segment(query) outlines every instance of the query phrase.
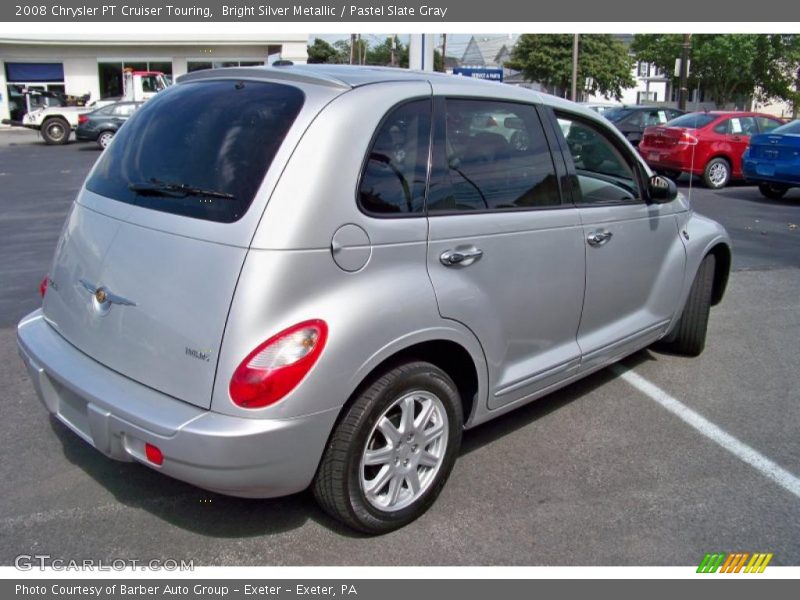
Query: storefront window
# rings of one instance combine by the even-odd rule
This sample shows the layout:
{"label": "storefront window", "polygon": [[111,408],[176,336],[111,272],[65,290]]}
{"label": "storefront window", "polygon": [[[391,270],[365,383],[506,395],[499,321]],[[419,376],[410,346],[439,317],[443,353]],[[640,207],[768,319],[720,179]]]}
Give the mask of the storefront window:
{"label": "storefront window", "polygon": [[129,68],[138,71],[159,71],[167,75],[172,75],[172,63],[168,61],[123,61],[115,62],[102,62],[98,63],[98,69],[100,86],[101,98],[121,96],[123,92],[123,81],[122,74],[124,69]]}

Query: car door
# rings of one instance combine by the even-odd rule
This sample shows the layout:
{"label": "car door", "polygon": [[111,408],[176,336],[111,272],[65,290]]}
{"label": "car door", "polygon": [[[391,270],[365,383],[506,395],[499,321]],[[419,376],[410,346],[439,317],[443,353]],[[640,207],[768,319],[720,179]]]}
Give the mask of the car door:
{"label": "car door", "polygon": [[[427,207],[429,218],[428,269],[442,317],[463,323],[475,333],[484,350],[489,372],[489,408],[496,408],[532,396],[578,371],[581,354],[576,339],[583,296],[584,276],[584,253],[581,227],[577,209],[561,200],[561,186],[566,170],[560,153],[555,161],[550,145],[556,141],[552,130],[550,142],[535,105],[452,96],[435,101],[435,139]],[[460,93],[461,87],[438,83],[439,91]]]}
{"label": "car door", "polygon": [[685,250],[680,238],[675,212],[678,203],[657,204],[647,203],[643,192],[646,171],[615,133],[600,122],[566,112],[554,114],[569,168],[574,175],[575,188],[573,194],[582,221],[586,267],[585,297],[578,333],[578,343],[582,352],[582,370],[589,370],[627,354],[659,338],[666,329],[676,310],[683,283],[685,263]]}
{"label": "car door", "polygon": [[753,116],[731,116],[714,126],[713,131],[720,139],[715,140],[715,146],[730,157],[733,177],[742,177],[742,157],[749,144],[751,135],[758,133],[757,125]]}

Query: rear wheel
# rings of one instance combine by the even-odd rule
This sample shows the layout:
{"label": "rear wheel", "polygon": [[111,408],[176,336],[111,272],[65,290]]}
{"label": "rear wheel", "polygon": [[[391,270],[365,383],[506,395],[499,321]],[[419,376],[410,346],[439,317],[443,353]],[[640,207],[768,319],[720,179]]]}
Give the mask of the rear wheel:
{"label": "rear wheel", "polygon": [[111,131],[104,131],[99,134],[97,140],[97,144],[101,149],[105,149],[111,141],[115,133]]}
{"label": "rear wheel", "polygon": [[766,183],[760,183],[758,186],[760,193],[767,198],[774,199],[780,199],[785,195],[789,188],[788,186],[778,184]]}
{"label": "rear wheel", "polygon": [[704,182],[706,186],[712,189],[720,189],[726,186],[730,180],[731,174],[731,167],[726,159],[718,157],[713,159],[706,165],[703,176]]}
{"label": "rear wheel", "polygon": [[705,345],[712,295],[715,266],[715,257],[709,253],[703,260],[699,268],[677,326],[668,339],[658,345],[669,351],[690,356],[697,356],[702,353]]}
{"label": "rear wheel", "polygon": [[71,130],[67,121],[60,117],[52,117],[45,120],[41,128],[41,134],[46,144],[51,145],[58,145],[67,143]]}
{"label": "rear wheel", "polygon": [[401,527],[422,515],[432,504],[445,484],[456,458],[461,439],[462,423],[461,401],[456,387],[451,378],[439,368],[427,362],[410,362],[389,370],[365,389],[347,410],[331,436],[313,484],[313,492],[321,507],[333,517],[360,531],[373,534],[384,533]]}

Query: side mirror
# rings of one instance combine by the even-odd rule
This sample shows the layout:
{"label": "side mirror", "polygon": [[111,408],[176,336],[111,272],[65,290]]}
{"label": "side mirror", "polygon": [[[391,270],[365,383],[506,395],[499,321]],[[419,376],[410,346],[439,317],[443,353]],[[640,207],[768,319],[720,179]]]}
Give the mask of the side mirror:
{"label": "side mirror", "polygon": [[648,180],[648,186],[649,198],[656,203],[667,203],[673,200],[677,197],[678,192],[676,184],[670,179],[664,176],[654,175]]}

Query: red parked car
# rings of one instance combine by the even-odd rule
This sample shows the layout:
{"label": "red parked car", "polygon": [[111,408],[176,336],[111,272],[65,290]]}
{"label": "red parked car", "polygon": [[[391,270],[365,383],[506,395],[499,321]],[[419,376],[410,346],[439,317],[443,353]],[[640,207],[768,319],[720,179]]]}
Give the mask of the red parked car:
{"label": "red parked car", "polygon": [[722,188],[732,179],[743,179],[742,156],[749,143],[751,135],[768,132],[785,122],[773,116],[759,113],[734,111],[711,111],[685,114],[662,125],[646,128],[638,149],[651,168],[671,178],[677,178],[683,171],[701,176],[708,187],[714,189]]}

